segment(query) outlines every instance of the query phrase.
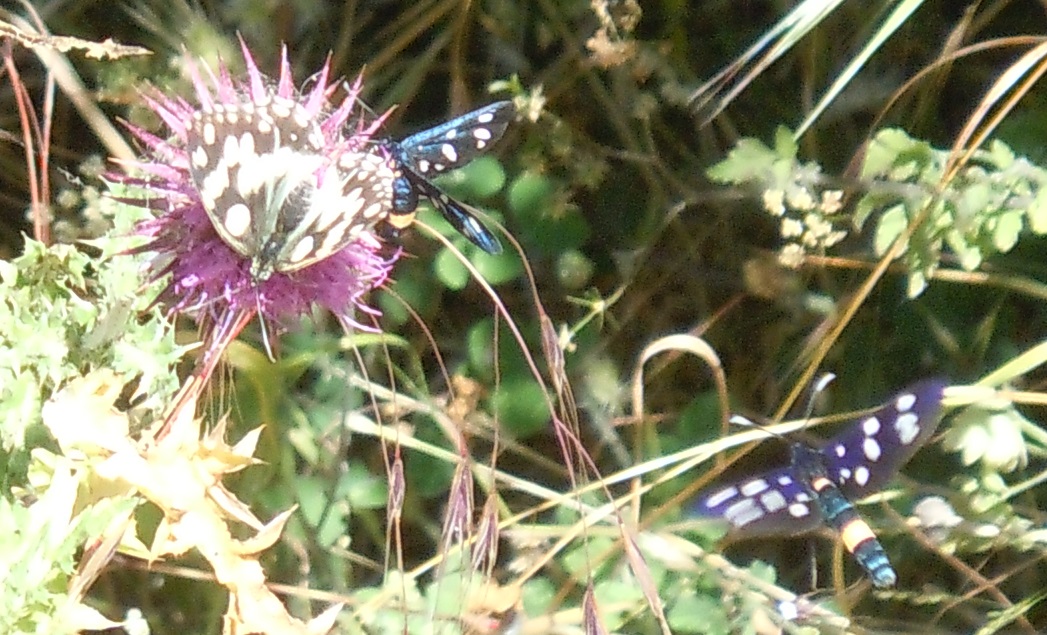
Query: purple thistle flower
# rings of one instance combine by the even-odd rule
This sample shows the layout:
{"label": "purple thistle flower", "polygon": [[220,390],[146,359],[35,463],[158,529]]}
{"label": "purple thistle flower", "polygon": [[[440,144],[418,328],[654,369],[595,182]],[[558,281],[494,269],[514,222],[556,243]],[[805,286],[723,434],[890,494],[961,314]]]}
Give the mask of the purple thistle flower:
{"label": "purple thistle flower", "polygon": [[346,95],[338,106],[330,101],[340,82],[328,83],[330,60],[326,62],[309,90],[295,88],[284,46],[278,80],[264,78],[241,39],[247,77],[235,80],[223,63],[216,74],[206,67],[206,79],[190,61],[189,69],[198,105],[154,91],[145,96],[146,103],[163,119],[172,136],[165,139],[129,124],[130,131],[149,150],[150,158],[134,163],[144,177],[114,175],[115,180],[147,191],[149,199],[122,200],[155,210],[158,216],[139,225],[138,232],[151,240],[136,251],[155,254],[150,266],[153,277],[171,276],[159,299],[174,312],[194,312],[211,325],[244,323],[243,315],[256,313],[281,325],[319,305],[333,312],[343,323],[363,327],[354,317],[355,311],[376,314],[361,297],[384,282],[400,252],[386,258],[372,229],[391,212],[394,163],[372,139],[385,117],[366,117],[358,105],[361,82],[346,86]]}

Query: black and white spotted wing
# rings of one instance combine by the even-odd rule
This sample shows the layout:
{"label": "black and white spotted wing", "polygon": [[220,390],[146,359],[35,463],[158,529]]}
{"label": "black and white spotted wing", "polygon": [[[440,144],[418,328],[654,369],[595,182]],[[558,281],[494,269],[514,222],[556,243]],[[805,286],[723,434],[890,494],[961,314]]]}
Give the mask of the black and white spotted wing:
{"label": "black and white spotted wing", "polygon": [[206,212],[219,235],[234,251],[251,260],[251,274],[264,281],[275,272],[288,273],[307,267],[339,251],[356,238],[359,232],[386,218],[392,210],[394,173],[390,160],[379,152],[345,152],[331,158],[324,153],[325,143],[320,125],[299,103],[274,97],[268,104],[215,105],[210,112],[197,112],[189,130],[187,146],[191,173]]}
{"label": "black and white spotted wing", "polygon": [[858,420],[822,446],[821,452],[825,457],[829,472],[844,495],[853,500],[861,499],[883,488],[927,441],[934,433],[940,420],[942,395],[947,383],[944,379],[933,379],[921,382],[898,394],[890,402],[871,414]]}
{"label": "black and white spotted wing", "polygon": [[399,142],[388,142],[384,145],[397,164],[400,172],[393,186],[393,213],[403,218],[399,221],[394,217],[389,220],[397,228],[411,223],[420,195],[429,198],[435,208],[458,231],[483,250],[492,254],[500,253],[502,249],[498,239],[476,218],[476,209],[448,196],[429,180],[431,177],[465,165],[487,149],[501,138],[515,114],[513,102],[504,101],[494,103],[445,123],[412,135]]}
{"label": "black and white spotted wing", "polygon": [[428,176],[461,167],[487,150],[501,138],[515,114],[515,109],[511,101],[500,101],[486,106],[410,136],[399,142],[405,164],[418,174]]}
{"label": "black and white spotted wing", "polygon": [[[882,488],[933,434],[940,419],[942,394],[947,382],[939,378],[918,383],[895,396],[892,401],[869,415],[852,423],[842,432],[818,448],[795,444],[792,464],[724,486],[717,487],[699,496],[692,509],[699,516],[725,519],[731,525],[733,536],[746,537],[798,534],[819,527],[825,519],[809,481],[813,466],[822,469],[827,478],[850,500],[862,498]],[[803,461],[818,461],[818,466],[798,465]]]}

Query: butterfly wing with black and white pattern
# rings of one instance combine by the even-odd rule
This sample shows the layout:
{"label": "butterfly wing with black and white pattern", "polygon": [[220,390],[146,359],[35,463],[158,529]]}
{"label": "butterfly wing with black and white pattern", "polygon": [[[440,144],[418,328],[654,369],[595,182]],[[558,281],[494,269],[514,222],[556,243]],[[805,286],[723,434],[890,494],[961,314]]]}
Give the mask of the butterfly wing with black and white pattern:
{"label": "butterfly wing with black and white pattern", "polygon": [[276,100],[264,105],[215,106],[211,111],[196,113],[188,130],[187,148],[190,171],[208,217],[225,244],[251,261],[252,274],[263,280],[275,272],[289,273],[306,267],[343,249],[363,231],[386,217],[392,211],[394,173],[388,159],[375,152],[347,152],[333,158],[324,153],[323,131],[300,104]]}

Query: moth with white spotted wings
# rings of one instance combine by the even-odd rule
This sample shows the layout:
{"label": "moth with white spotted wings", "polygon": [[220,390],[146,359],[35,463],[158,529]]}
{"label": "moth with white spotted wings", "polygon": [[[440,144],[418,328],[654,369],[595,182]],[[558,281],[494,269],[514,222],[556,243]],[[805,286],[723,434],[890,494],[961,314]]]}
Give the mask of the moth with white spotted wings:
{"label": "moth with white spotted wings", "polygon": [[408,226],[413,220],[420,196],[426,196],[438,212],[459,232],[488,254],[501,254],[502,248],[496,236],[478,220],[475,209],[447,195],[428,179],[433,175],[437,175],[463,166],[488,149],[501,138],[515,114],[515,109],[511,101],[500,101],[407,137],[400,142],[388,141],[382,145],[396,163],[398,174],[393,183],[393,213],[387,220],[396,230]]}
{"label": "moth with white spotted wings", "polygon": [[698,516],[724,519],[731,525],[731,535],[741,538],[799,534],[828,524],[840,533],[845,546],[869,574],[877,587],[892,587],[897,578],[879,542],[850,502],[880,490],[934,433],[940,420],[942,397],[946,382],[940,378],[921,382],[898,394],[887,404],[865,417],[851,423],[846,429],[817,448],[801,443],[792,443],[790,465],[722,486],[716,487],[699,496],[692,509]]}

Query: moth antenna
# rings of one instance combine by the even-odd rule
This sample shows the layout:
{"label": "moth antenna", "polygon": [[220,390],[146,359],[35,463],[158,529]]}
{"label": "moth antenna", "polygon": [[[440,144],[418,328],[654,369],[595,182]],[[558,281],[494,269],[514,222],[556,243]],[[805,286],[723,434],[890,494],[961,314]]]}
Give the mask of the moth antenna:
{"label": "moth antenna", "polygon": [[729,423],[743,427],[749,428],[758,429],[764,432],[770,437],[776,438],[790,444],[790,440],[786,437],[770,429],[765,426],[750,419],[742,415],[734,414],[729,419]]}
{"label": "moth antenna", "polygon": [[[817,378],[810,389],[803,419],[808,422],[812,417],[815,401],[820,394],[822,394],[829,384],[837,378],[835,374],[830,372],[824,374]],[[742,415],[736,414],[730,416],[729,423],[743,427],[761,429],[769,435],[780,439],[787,442],[791,442],[788,438]]]}
{"label": "moth antenna", "polygon": [[812,418],[816,400],[826,389],[830,383],[836,379],[835,373],[828,372],[816,379],[810,390],[803,419],[808,420]]}
{"label": "moth antenna", "polygon": [[729,417],[729,423],[740,426],[745,427],[760,427],[759,424],[742,415],[736,414]]}

